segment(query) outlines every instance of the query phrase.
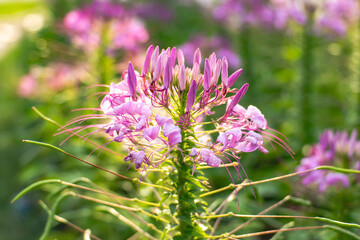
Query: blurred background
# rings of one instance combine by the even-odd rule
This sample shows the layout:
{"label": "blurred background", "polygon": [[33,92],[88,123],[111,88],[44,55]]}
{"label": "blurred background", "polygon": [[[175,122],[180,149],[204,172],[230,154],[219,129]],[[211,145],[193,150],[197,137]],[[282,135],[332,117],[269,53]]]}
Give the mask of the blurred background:
{"label": "blurred background", "polygon": [[[43,230],[47,215],[38,203],[39,199],[46,200],[51,186],[31,192],[12,205],[9,201],[22,189],[37,180],[55,178],[70,180],[80,177],[87,177],[97,183],[129,196],[144,194],[108,175],[51,150],[23,143],[24,138],[50,143],[57,146],[67,138],[66,134],[55,135],[58,131],[58,127],[40,118],[31,107],[34,106],[44,114],[62,125],[80,114],[72,109],[98,106],[102,96],[89,96],[104,89],[90,86],[118,82],[130,59],[140,69],[148,45],[158,45],[162,48],[177,47],[183,50],[187,63],[191,63],[195,48],[201,48],[204,58],[215,52],[218,57],[227,56],[232,71],[243,68],[243,73],[236,84],[239,88],[245,81],[250,84],[249,90],[241,102],[242,106],[256,105],[266,117],[270,127],[279,131],[288,138],[289,144],[296,154],[294,160],[279,146],[266,155],[259,153],[246,154],[241,158],[250,180],[259,180],[293,172],[312,144],[318,141],[319,135],[326,129],[344,130],[348,132],[359,128],[360,96],[360,44],[359,1],[311,0],[288,1],[284,0],[172,1],[114,1],[111,8],[102,7],[102,1],[42,0],[0,0],[0,150],[1,157],[0,226],[0,239],[37,239]],[[354,188],[349,199],[332,202],[325,201],[328,195],[316,196],[316,187],[308,191],[297,178],[261,185],[255,188],[257,195],[255,199],[250,188],[239,193],[240,213],[255,214],[290,194],[295,196],[310,199],[322,208],[290,206],[278,211],[285,213],[319,214],[345,221],[359,222],[359,190]],[[88,209],[81,209],[81,200],[64,201],[64,215],[85,228],[94,225],[94,232],[104,239],[118,239],[120,232],[125,239],[135,234],[130,229],[92,212]],[[105,167],[121,172],[127,169],[120,158],[104,152],[100,154],[92,154],[88,159]],[[94,147],[75,138],[68,140],[62,147],[76,156],[86,158]],[[231,181],[224,169],[214,169],[205,172],[214,188],[227,185]],[[76,231],[62,224],[58,224],[51,233],[51,239],[83,239]],[[283,222],[276,220],[266,220],[252,226],[247,231],[254,231],[281,227]],[[328,239],[336,235],[327,232],[318,237],[312,238],[308,232],[303,232],[290,239]],[[354,210],[350,213],[342,210],[350,202]],[[109,147],[118,152],[123,150],[115,145]],[[104,140],[100,138],[93,141],[103,145]],[[237,213],[236,200],[231,208]],[[137,176],[130,169],[127,174]],[[225,194],[214,201],[225,199]],[[237,221],[228,227],[240,225]]]}

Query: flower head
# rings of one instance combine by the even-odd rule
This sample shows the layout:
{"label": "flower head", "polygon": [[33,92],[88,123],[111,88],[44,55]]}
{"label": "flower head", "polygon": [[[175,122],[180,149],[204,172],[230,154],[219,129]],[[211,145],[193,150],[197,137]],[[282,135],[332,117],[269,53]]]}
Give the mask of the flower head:
{"label": "flower head", "polygon": [[[239,162],[238,154],[252,152],[258,150],[265,152],[264,140],[273,140],[291,152],[284,141],[267,132],[267,123],[265,118],[258,108],[250,106],[246,109],[238,104],[249,88],[246,82],[240,89],[230,88],[240,75],[241,70],[236,71],[227,79],[227,83],[218,80],[221,72],[224,78],[228,71],[227,58],[217,59],[215,52],[203,60],[200,50],[196,50],[193,56],[193,64],[192,68],[184,66],[183,52],[175,48],[161,49],[150,46],[145,56],[145,60],[141,74],[134,70],[133,66],[129,62],[128,70],[124,72],[119,83],[112,83],[102,101],[99,108],[100,114],[93,117],[109,119],[106,123],[94,125],[98,130],[103,131],[110,137],[112,142],[120,142],[129,146],[130,152],[125,160],[134,162],[137,169],[141,167],[145,169],[158,166],[162,163],[172,161],[175,153],[180,151],[188,163],[195,164],[206,164],[212,167],[217,167],[229,160],[228,156],[232,156]],[[204,142],[202,140],[205,136],[209,136],[209,132],[201,130],[204,124],[213,124],[213,132],[218,134],[217,140]],[[213,108],[222,105],[227,108],[224,114],[219,119],[214,118],[208,122],[203,122],[206,116],[211,119]],[[78,118],[76,121],[82,121],[90,117]],[[204,65],[204,72],[199,71]]]}
{"label": "flower head", "polygon": [[[296,170],[299,172],[318,167],[318,166],[327,165],[338,167],[347,167],[354,168],[359,170],[360,164],[359,158],[360,156],[360,141],[356,140],[357,134],[354,130],[350,136],[345,132],[334,132],[331,130],[326,130],[320,137],[319,143],[311,146],[311,149],[306,157],[301,160],[301,163]],[[317,170],[303,175],[302,183],[306,185],[317,185],[320,191],[324,192],[330,187],[334,185],[340,185],[346,187],[350,187],[350,181],[347,175],[340,173],[333,173],[328,170]]]}
{"label": "flower head", "polygon": [[111,3],[110,1],[103,1],[97,0],[87,5],[70,12],[65,16],[63,23],[64,27],[74,44],[78,47],[87,51],[93,51],[94,48],[100,46],[106,29],[108,30],[106,38],[110,39],[107,47],[109,52],[120,49],[131,51],[137,51],[139,47],[139,44],[146,42],[148,38],[148,34],[142,23],[120,4]]}

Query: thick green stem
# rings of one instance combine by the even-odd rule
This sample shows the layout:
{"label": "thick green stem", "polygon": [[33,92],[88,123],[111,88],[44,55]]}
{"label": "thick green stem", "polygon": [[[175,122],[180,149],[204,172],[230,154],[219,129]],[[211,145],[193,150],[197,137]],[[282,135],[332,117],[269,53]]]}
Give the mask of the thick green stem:
{"label": "thick green stem", "polygon": [[349,33],[352,46],[352,50],[349,67],[350,67],[350,79],[347,90],[350,104],[349,109],[346,120],[348,128],[359,128],[360,124],[360,23],[359,21]]}
{"label": "thick green stem", "polygon": [[311,99],[312,93],[312,87],[314,79],[315,79],[313,67],[314,60],[313,52],[314,46],[313,25],[313,13],[309,11],[308,20],[306,24],[303,29],[302,44],[301,72],[301,77],[299,87],[299,112],[300,126],[301,134],[300,132],[302,143],[307,143],[313,141],[314,126],[313,122],[313,113],[314,113]]}
{"label": "thick green stem", "polygon": [[[176,168],[177,172],[174,184],[176,191],[177,199],[178,203],[177,204],[175,216],[178,220],[178,226],[176,227],[177,233],[174,239],[179,239],[183,240],[188,239],[193,239],[196,237],[203,237],[207,235],[201,227],[200,229],[198,214],[204,211],[201,204],[195,199],[200,195],[200,191],[203,187],[197,178],[196,173],[192,175],[192,167],[186,161],[186,157],[191,145],[190,142],[187,126],[180,126],[181,128],[182,141],[179,145],[179,149],[176,152],[176,161],[174,161],[174,165]],[[184,115],[186,111],[186,100],[187,96],[183,96],[180,100],[180,106],[178,114],[178,119],[181,119]]]}
{"label": "thick green stem", "polygon": [[114,66],[114,59],[109,51],[109,48],[111,44],[111,38],[110,36],[111,32],[110,26],[111,22],[106,22],[103,27],[101,39],[101,44],[99,47],[95,63],[99,80],[101,84],[110,84],[110,83],[113,79],[115,75]]}
{"label": "thick green stem", "polygon": [[182,155],[180,151],[178,153],[178,159],[177,166],[178,176],[176,185],[178,200],[178,204],[177,217],[179,221],[178,231],[181,235],[181,239],[192,239],[193,224],[192,222],[191,213],[195,204],[194,202],[194,198],[193,194],[189,191],[187,179],[186,175],[188,174],[188,168],[186,165]]}

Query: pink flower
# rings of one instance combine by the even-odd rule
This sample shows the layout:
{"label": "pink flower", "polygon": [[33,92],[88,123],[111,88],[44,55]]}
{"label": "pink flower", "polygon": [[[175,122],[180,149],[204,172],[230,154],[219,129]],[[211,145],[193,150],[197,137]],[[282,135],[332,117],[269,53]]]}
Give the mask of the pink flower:
{"label": "pink flower", "polygon": [[[228,66],[226,57],[217,60],[215,52],[204,60],[206,66],[203,73],[200,67],[203,58],[199,49],[193,55],[193,67],[185,67],[182,51],[178,51],[174,48],[161,49],[150,46],[145,57],[144,68],[139,75],[129,62],[128,70],[123,73],[119,83],[110,84],[108,93],[104,96],[99,109],[102,113],[91,116],[87,115],[76,119],[72,123],[80,122],[92,118],[96,119],[100,118],[107,119],[107,123],[91,125],[84,128],[95,127],[99,131],[104,131],[113,142],[120,142],[133,150],[124,160],[134,160],[136,169],[143,165],[159,165],[164,161],[168,161],[167,157],[177,151],[185,155],[190,152],[185,161],[195,165],[203,162],[212,167],[219,167],[223,162],[222,158],[227,159],[226,155],[234,156],[239,161],[237,154],[259,150],[266,153],[267,151],[264,146],[264,139],[272,140],[269,136],[275,138],[274,142],[278,143],[288,151],[292,152],[283,140],[266,132],[267,124],[264,116],[255,106],[249,106],[247,110],[243,109],[238,103],[245,94],[248,88],[247,82],[239,89],[232,89],[231,86],[240,75],[241,69],[234,72],[227,80]],[[210,140],[205,143],[201,141],[205,132],[197,129],[205,115],[213,114],[213,108],[229,103],[225,115],[214,121],[215,131],[220,133],[213,145]],[[160,159],[155,159],[154,151],[165,155]],[[220,73],[223,81],[219,83]]]}
{"label": "pink flower", "polygon": [[143,128],[143,133],[146,140],[151,141],[157,138],[160,132],[160,126],[153,126],[155,127],[151,127],[144,129]]}
{"label": "pink flower", "polygon": [[243,152],[251,152],[256,150],[263,145],[263,139],[261,135],[255,132],[251,131],[249,131],[243,138],[241,142],[236,146],[236,149]]}
{"label": "pink flower", "polygon": [[163,133],[165,137],[168,137],[169,144],[170,146],[174,146],[176,144],[180,143],[182,139],[181,134],[181,129],[177,126],[171,123],[167,123],[163,125]]}
{"label": "pink flower", "polygon": [[220,166],[222,162],[221,159],[216,156],[212,151],[205,148],[204,148],[200,150],[200,153],[201,161],[206,162],[209,166],[214,167],[218,167]]}
{"label": "pink flower", "polygon": [[30,75],[26,75],[22,77],[19,84],[17,92],[19,96],[26,98],[26,97],[30,97],[36,94],[36,93],[38,86],[37,80],[32,76]]}
{"label": "pink flower", "polygon": [[146,159],[144,151],[134,152],[136,151],[131,151],[128,156],[124,158],[124,161],[129,161],[134,160],[135,166],[136,169],[140,168],[142,164],[145,160]]}
{"label": "pink flower", "polygon": [[[358,141],[356,139],[357,135],[356,131],[353,131],[350,138],[346,132],[334,132],[330,130],[326,130],[320,137],[319,143],[311,146],[311,149],[306,157],[302,159],[300,164],[297,168],[298,172],[304,171],[325,165],[336,166],[342,166],[344,161],[346,161],[350,168],[358,169],[360,162],[358,159],[360,156],[360,149],[355,146],[360,146]],[[320,170],[302,174],[303,178],[302,183],[305,185],[318,185],[319,190],[323,192],[335,185],[341,185],[345,187],[350,187],[350,180],[347,175],[339,173],[333,173],[328,170]]]}
{"label": "pink flower", "polygon": [[109,1],[93,1],[92,3],[70,12],[65,17],[63,23],[64,27],[67,31],[69,36],[74,44],[87,52],[91,52],[102,45],[101,40],[104,33],[104,29],[109,29],[107,34],[110,41],[108,48],[108,52],[120,49],[124,49],[128,51],[137,51],[139,48],[139,44],[146,42],[149,37],[147,32],[142,23],[126,10],[119,4],[112,3]]}
{"label": "pink flower", "polygon": [[[303,25],[307,22],[310,14],[313,16],[314,25],[314,29],[319,33],[329,32],[341,36],[345,34],[349,26],[356,23],[359,19],[360,15],[360,7],[357,0],[346,0],[306,1],[272,0],[268,1],[264,0],[225,0],[215,7],[213,14],[214,18],[218,20],[226,23],[233,27],[240,28],[247,25],[253,25],[266,28],[284,29],[292,22]],[[308,13],[310,8],[312,13]]]}

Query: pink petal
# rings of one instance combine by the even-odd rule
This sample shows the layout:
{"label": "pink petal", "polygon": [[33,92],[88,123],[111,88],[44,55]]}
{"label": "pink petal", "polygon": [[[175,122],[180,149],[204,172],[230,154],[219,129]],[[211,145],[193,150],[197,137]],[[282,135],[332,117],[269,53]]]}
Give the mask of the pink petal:
{"label": "pink petal", "polygon": [[136,75],[132,64],[133,63],[129,62],[128,69],[128,83],[130,94],[133,98],[134,97],[136,93],[137,81]]}
{"label": "pink petal", "polygon": [[213,153],[211,150],[204,148],[203,147],[200,151],[200,154],[202,161],[207,162],[208,162],[210,155],[214,154]]}
{"label": "pink petal", "polygon": [[249,84],[245,83],[241,88],[236,94],[230,103],[227,110],[227,114],[230,114],[235,106],[238,104],[241,99],[245,94],[248,88]]}
{"label": "pink petal", "polygon": [[147,50],[144,63],[141,75],[143,76],[147,75],[147,74],[149,70],[151,58],[152,54],[154,50],[154,49],[153,45],[150,45]]}
{"label": "pink petal", "polygon": [[263,140],[260,134],[256,133],[252,131],[249,131],[247,135],[245,135],[244,139],[237,145],[236,149],[237,149],[243,152],[252,152],[256,150],[263,144]]}
{"label": "pink petal", "polygon": [[195,101],[197,89],[197,84],[195,80],[193,80],[190,86],[189,92],[188,92],[186,108],[186,112],[190,112],[193,105]]}
{"label": "pink petal", "polygon": [[221,132],[218,137],[216,141],[217,142],[219,142],[223,144],[224,148],[226,148],[228,144],[228,139],[227,135],[223,132]]}
{"label": "pink petal", "polygon": [[177,56],[177,50],[174,46],[171,50],[171,54],[169,55],[171,55],[171,59],[172,67],[176,66],[175,65],[176,60]]}
{"label": "pink petal", "polygon": [[178,49],[177,58],[178,64],[179,66],[184,65],[185,65],[185,60],[184,55],[181,49]]}
{"label": "pink petal", "polygon": [[173,146],[181,142],[182,140],[181,132],[179,131],[174,131],[176,132],[171,132],[173,133],[169,134],[168,139],[169,145],[172,146]]}
{"label": "pink petal", "polygon": [[177,132],[181,132],[181,129],[177,126],[171,123],[167,123],[163,125],[163,133],[165,137],[167,137],[171,134]]}
{"label": "pink petal", "polygon": [[199,48],[197,48],[194,54],[193,67],[195,64],[195,63],[199,65],[200,65],[201,61],[201,53]]}
{"label": "pink petal", "polygon": [[221,159],[220,159],[214,155],[212,154],[211,154],[208,160],[207,164],[212,167],[218,167],[220,166],[222,162]]}
{"label": "pink petal", "polygon": [[212,78],[211,79],[210,86],[215,85],[217,85],[219,76],[220,76],[221,67],[222,63],[220,59],[218,59],[216,64],[215,67]]}
{"label": "pink petal", "polygon": [[197,155],[198,153],[196,148],[192,148],[190,153],[189,156],[193,157]]}
{"label": "pink petal", "polygon": [[136,169],[140,168],[144,160],[145,156],[145,155],[144,151],[138,151],[140,152],[136,152],[134,155],[134,159],[135,167]]}
{"label": "pink petal", "polygon": [[155,126],[151,127],[143,129],[143,134],[145,139],[149,141],[151,141],[158,137],[160,130],[160,126]]}
{"label": "pink petal", "polygon": [[240,69],[238,70],[231,75],[228,79],[227,87],[230,88],[235,82],[241,74],[242,73],[242,69]]}
{"label": "pink petal", "polygon": [[204,81],[203,86],[205,91],[208,91],[210,87],[211,74],[210,67],[208,59],[205,59],[204,74]]}
{"label": "pink petal", "polygon": [[138,122],[135,127],[135,130],[140,130],[144,128],[146,123],[146,116],[143,115],[139,117]]}
{"label": "pink petal", "polygon": [[172,124],[173,122],[171,118],[161,116],[157,114],[155,115],[155,119],[158,124],[158,125],[163,126],[165,124]]}
{"label": "pink petal", "polygon": [[185,66],[183,65],[178,65],[180,66],[179,69],[178,77],[179,83],[179,87],[182,92],[185,88],[186,84],[186,75]]}
{"label": "pink petal", "polygon": [[172,77],[172,67],[171,58],[170,56],[167,60],[164,73],[164,88],[167,89],[169,88]]}
{"label": "pink petal", "polygon": [[153,52],[151,58],[151,72],[152,74],[155,70],[155,67],[157,63],[157,61],[159,54],[159,47],[157,46]]}

